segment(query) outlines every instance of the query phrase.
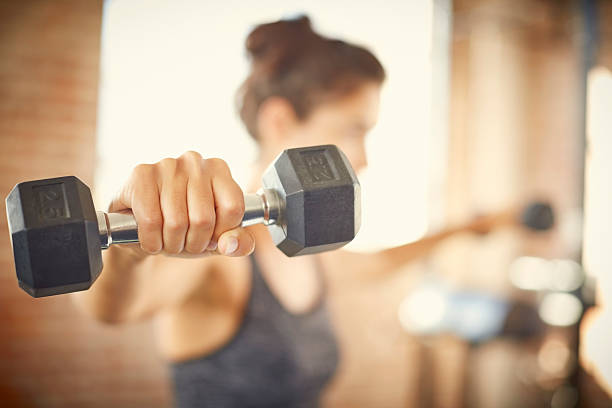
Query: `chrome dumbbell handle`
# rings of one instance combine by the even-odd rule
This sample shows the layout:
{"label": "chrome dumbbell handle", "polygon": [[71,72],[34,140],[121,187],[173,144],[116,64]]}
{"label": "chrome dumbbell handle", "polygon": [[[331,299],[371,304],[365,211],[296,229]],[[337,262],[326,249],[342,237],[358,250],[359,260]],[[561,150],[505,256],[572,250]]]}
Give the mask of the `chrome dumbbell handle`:
{"label": "chrome dumbbell handle", "polygon": [[[281,222],[284,205],[282,200],[277,191],[270,189],[262,189],[254,194],[246,194],[244,197],[245,207],[245,211],[241,225],[244,227],[260,223],[265,225],[278,224]],[[97,211],[97,216],[99,233],[101,248],[106,249],[113,244],[133,243],[138,242],[138,227],[135,219],[132,213],[128,212],[124,213],[106,213],[101,211]]]}

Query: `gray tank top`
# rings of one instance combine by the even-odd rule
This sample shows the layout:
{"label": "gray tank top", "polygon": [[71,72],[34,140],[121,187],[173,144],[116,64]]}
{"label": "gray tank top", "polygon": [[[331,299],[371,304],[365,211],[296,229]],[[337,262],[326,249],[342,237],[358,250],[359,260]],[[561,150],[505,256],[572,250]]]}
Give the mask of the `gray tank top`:
{"label": "gray tank top", "polygon": [[338,363],[338,351],[324,301],[305,314],[295,315],[288,312],[271,292],[263,278],[253,257],[252,262],[252,288],[241,326],[233,338],[213,354],[171,365],[176,406],[180,408],[207,407],[223,408],[229,407],[318,407],[320,393],[333,374]]}

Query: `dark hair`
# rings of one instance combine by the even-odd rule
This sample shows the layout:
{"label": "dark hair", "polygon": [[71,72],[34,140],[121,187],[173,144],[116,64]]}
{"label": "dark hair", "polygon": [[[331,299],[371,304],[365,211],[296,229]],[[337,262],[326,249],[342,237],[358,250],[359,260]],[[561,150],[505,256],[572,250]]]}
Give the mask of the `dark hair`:
{"label": "dark hair", "polygon": [[251,136],[257,139],[257,115],[262,102],[272,96],[283,97],[291,103],[298,118],[305,119],[315,106],[327,100],[347,95],[367,81],[383,82],[385,78],[385,71],[378,59],[367,49],[338,40],[324,37],[312,30],[310,19],[306,16],[291,20],[282,20],[257,26],[249,35],[246,41],[246,49],[251,62],[251,72],[240,88],[237,95],[237,104],[240,116]]}

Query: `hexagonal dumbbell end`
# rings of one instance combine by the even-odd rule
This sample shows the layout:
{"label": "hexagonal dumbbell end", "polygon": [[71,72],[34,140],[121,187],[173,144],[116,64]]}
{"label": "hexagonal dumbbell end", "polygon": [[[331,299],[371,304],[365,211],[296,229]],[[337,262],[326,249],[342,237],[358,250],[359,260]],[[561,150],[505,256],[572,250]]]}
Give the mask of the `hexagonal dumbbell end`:
{"label": "hexagonal dumbbell end", "polygon": [[[138,242],[138,225],[132,214],[107,214],[95,211],[89,188],[74,176],[19,183],[5,199],[19,285],[32,296],[39,297],[88,289],[97,278],[102,269],[101,250],[113,244]],[[245,213],[241,225],[246,226],[261,223],[267,225],[278,248],[289,256],[317,253],[342,247],[354,238],[360,226],[360,188],[359,183],[346,157],[336,146],[328,145],[285,150],[267,170],[263,179],[263,188],[259,193],[245,195]]]}
{"label": "hexagonal dumbbell end", "polygon": [[7,214],[19,286],[32,296],[39,297],[83,290],[90,287],[102,270],[102,263],[98,223],[90,191],[88,187],[76,177],[69,176],[21,183],[16,185],[6,199]]}
{"label": "hexagonal dumbbell end", "polygon": [[264,188],[276,190],[280,195],[280,201],[284,204],[279,221],[269,226],[270,232],[277,247],[288,256],[292,256],[316,253],[342,247],[354,238],[360,228],[361,207],[360,184],[346,156],[334,145],[318,146],[285,150],[266,171],[263,177]]}

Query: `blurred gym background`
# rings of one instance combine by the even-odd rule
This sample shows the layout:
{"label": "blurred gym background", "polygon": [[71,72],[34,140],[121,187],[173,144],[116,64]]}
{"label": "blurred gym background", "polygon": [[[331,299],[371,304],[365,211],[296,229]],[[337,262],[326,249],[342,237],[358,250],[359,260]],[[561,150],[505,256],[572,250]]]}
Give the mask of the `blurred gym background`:
{"label": "blurred gym background", "polygon": [[[254,24],[307,12],[320,32],[366,45],[376,53],[389,72],[379,124],[368,139],[370,168],[361,177],[364,188],[364,229],[351,249],[362,251],[410,241],[471,216],[542,198],[554,204],[557,222],[553,231],[536,235],[506,228],[483,237],[463,236],[444,243],[433,256],[394,272],[347,280],[348,271],[334,271],[328,282],[343,357],[338,372],[325,397],[326,407],[612,407],[604,388],[612,384],[612,320],[604,302],[612,298],[610,249],[612,186],[612,2],[601,0],[435,0],[371,2],[259,1],[256,7],[240,2],[100,0],[0,1],[0,194],[3,198],[18,181],[73,174],[94,187],[98,206],[103,207],[133,165],[192,149],[227,160],[239,181],[245,179],[255,152],[233,109],[233,94],[246,73],[242,41]],[[155,352],[152,323],[109,328],[81,317],[65,296],[33,300],[17,287],[5,216],[0,217],[0,405],[14,407],[170,407],[171,397],[165,365]],[[595,364],[581,363],[586,351]]]}

